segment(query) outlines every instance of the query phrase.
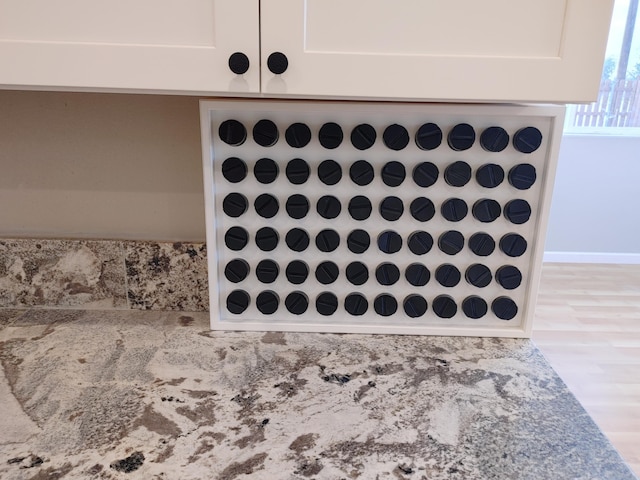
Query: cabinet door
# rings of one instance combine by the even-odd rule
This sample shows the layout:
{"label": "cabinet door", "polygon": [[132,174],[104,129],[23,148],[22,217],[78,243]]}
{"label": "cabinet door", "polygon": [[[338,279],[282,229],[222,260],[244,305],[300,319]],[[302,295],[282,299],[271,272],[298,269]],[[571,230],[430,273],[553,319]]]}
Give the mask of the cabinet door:
{"label": "cabinet door", "polygon": [[[4,87],[112,91],[151,90],[170,93],[259,92],[258,0],[0,0],[0,82]],[[236,75],[229,69],[229,57],[235,52],[243,52],[251,65],[245,75]]]}
{"label": "cabinet door", "polygon": [[[291,0],[261,0],[262,89],[264,93],[324,96],[377,97],[465,101],[546,101],[573,102],[595,100],[597,94],[613,0]],[[283,52],[288,60],[288,69],[280,75],[274,75],[267,68],[267,62],[272,52]]]}

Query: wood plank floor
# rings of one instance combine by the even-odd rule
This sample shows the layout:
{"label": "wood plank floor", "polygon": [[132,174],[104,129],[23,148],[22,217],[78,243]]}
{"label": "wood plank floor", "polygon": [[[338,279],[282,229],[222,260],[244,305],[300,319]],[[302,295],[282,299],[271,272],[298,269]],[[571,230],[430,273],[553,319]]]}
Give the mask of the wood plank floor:
{"label": "wood plank floor", "polygon": [[633,470],[640,478],[640,265],[563,264],[559,263],[544,263],[534,325],[533,340],[551,364]]}

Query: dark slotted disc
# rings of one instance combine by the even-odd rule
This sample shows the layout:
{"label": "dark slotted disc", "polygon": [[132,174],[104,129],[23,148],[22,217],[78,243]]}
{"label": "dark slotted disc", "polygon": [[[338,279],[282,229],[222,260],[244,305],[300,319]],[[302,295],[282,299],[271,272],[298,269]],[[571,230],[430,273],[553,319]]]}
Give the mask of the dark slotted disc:
{"label": "dark slotted disc", "polygon": [[322,146],[327,149],[334,149],[338,147],[342,142],[343,138],[343,131],[341,127],[337,124],[332,122],[328,122],[321,127],[319,131],[319,141]]}
{"label": "dark slotted disc", "polygon": [[270,315],[276,312],[278,308],[280,300],[278,295],[272,291],[269,290],[261,292],[257,297],[256,300],[256,306],[260,312],[266,315]]}
{"label": "dark slotted disc", "polygon": [[307,125],[303,123],[294,123],[287,128],[285,132],[285,137],[286,141],[291,147],[296,148],[301,148],[306,146],[310,142],[311,138],[311,131]]}
{"label": "dark slotted disc", "polygon": [[478,232],[470,237],[468,241],[468,245],[470,250],[475,254],[479,256],[488,256],[492,254],[495,249],[495,241],[489,234],[482,232]]}
{"label": "dark slotted disc", "polygon": [[404,149],[408,144],[410,139],[406,128],[398,124],[393,124],[388,126],[385,130],[383,134],[383,141],[387,148],[397,151]]}
{"label": "dark slotted disc", "polygon": [[307,278],[309,273],[309,269],[306,263],[298,260],[294,260],[287,265],[285,272],[286,278],[293,284],[301,284],[305,282]]}
{"label": "dark slotted disc", "polygon": [[318,167],[318,176],[321,182],[327,185],[335,185],[341,180],[342,176],[342,168],[336,161],[332,160],[324,160]]}
{"label": "dark slotted disc", "polygon": [[368,270],[365,264],[361,262],[352,262],[347,266],[346,271],[346,276],[349,282],[355,285],[361,285],[367,282],[369,275]]}
{"label": "dark slotted disc", "polygon": [[250,296],[246,291],[242,290],[234,290],[227,296],[226,300],[226,304],[227,310],[231,313],[236,314],[240,314],[244,312],[248,307],[250,302]]}
{"label": "dark slotted disc", "polygon": [[316,209],[318,213],[324,218],[329,219],[334,219],[340,214],[341,210],[341,204],[339,200],[335,197],[330,195],[326,195],[321,197],[318,201],[316,205]]}
{"label": "dark slotted disc", "polygon": [[413,263],[408,266],[405,271],[405,278],[411,285],[416,286],[424,286],[429,282],[430,278],[430,272],[427,267],[419,263]]}
{"label": "dark slotted disc", "polygon": [[534,152],[540,147],[542,140],[542,134],[536,127],[526,127],[517,131],[513,138],[513,145],[519,152],[527,154]]}
{"label": "dark slotted disc", "polygon": [[404,211],[404,206],[402,201],[400,198],[393,196],[388,197],[384,198],[380,205],[380,209],[379,210],[382,217],[386,220],[391,221],[395,221],[399,219],[402,215]]}
{"label": "dark slotted disc", "polygon": [[309,236],[306,231],[299,228],[295,228],[288,231],[285,238],[286,243],[289,248],[294,251],[299,252],[306,250],[308,248],[310,241]]}
{"label": "dark slotted disc", "polygon": [[476,172],[476,181],[482,186],[486,188],[495,188],[503,182],[504,178],[504,169],[499,165],[491,163],[480,166]]}
{"label": "dark slotted disc", "polygon": [[279,235],[273,228],[269,227],[264,227],[259,229],[256,233],[255,242],[259,249],[263,251],[270,251],[274,250],[277,246],[279,241]]}
{"label": "dark slotted disc", "polygon": [[359,221],[367,219],[370,215],[372,211],[372,205],[370,201],[367,197],[363,196],[356,196],[351,199],[349,203],[348,210],[352,218]]}
{"label": "dark slotted disc", "polygon": [[360,124],[355,127],[352,131],[350,136],[351,142],[354,147],[359,150],[365,150],[373,146],[376,140],[377,136],[375,129],[371,125],[367,124]]}
{"label": "dark slotted disc", "polygon": [[308,179],[310,174],[310,170],[307,162],[301,159],[297,158],[288,162],[286,169],[286,175],[288,179],[292,184],[299,185],[305,183]]}
{"label": "dark slotted disc", "polygon": [[469,150],[475,141],[475,132],[472,126],[465,123],[461,123],[452,128],[448,135],[448,144],[451,149],[457,151]]}
{"label": "dark slotted disc", "polygon": [[508,290],[512,290],[517,288],[521,285],[522,279],[522,274],[519,269],[514,266],[506,265],[499,268],[496,272],[496,281],[504,288]]}
{"label": "dark slotted disc", "polygon": [[260,194],[254,202],[254,207],[257,214],[264,218],[271,218],[276,215],[279,209],[279,204],[277,199],[273,196],[269,194]]}
{"label": "dark slotted disc", "polygon": [[433,123],[424,123],[418,130],[415,136],[415,142],[418,147],[423,150],[432,150],[436,148],[441,144],[443,136],[442,131],[438,125]]}
{"label": "dark slotted disc", "polygon": [[490,284],[492,280],[492,276],[491,271],[487,266],[480,264],[473,264],[467,268],[465,274],[465,278],[468,283],[477,287],[482,288],[486,287]]}
{"label": "dark slotted disc", "polygon": [[501,152],[509,145],[509,135],[502,127],[496,126],[485,128],[480,137],[480,143],[483,149],[490,152]]}
{"label": "dark slotted disc", "polygon": [[268,284],[269,283],[273,283],[277,278],[279,274],[279,267],[277,263],[271,260],[261,260],[256,267],[256,276],[260,282]]}
{"label": "dark slotted disc", "polygon": [[510,233],[503,236],[500,241],[499,244],[500,249],[507,255],[511,257],[518,257],[522,255],[526,252],[527,248],[527,242],[525,238],[518,234],[514,233]]}
{"label": "dark slotted disc", "polygon": [[442,204],[441,209],[441,215],[447,220],[452,222],[456,222],[460,221],[465,218],[468,212],[468,208],[466,203],[462,199],[456,198],[452,198],[447,200]]}
{"label": "dark slotted disc", "polygon": [[246,129],[242,123],[233,119],[222,122],[218,131],[220,139],[224,142],[232,146],[239,146],[245,142],[247,135]]}
{"label": "dark slotted disc", "polygon": [[244,260],[240,259],[232,259],[225,267],[224,274],[227,279],[228,280],[233,283],[238,283],[242,281],[246,278],[249,273],[250,268],[248,263]]}
{"label": "dark slotted disc", "polygon": [[374,309],[379,315],[384,316],[388,316],[392,315],[397,312],[398,305],[397,301],[392,295],[386,294],[381,294],[376,297],[374,301]]}
{"label": "dark slotted disc", "polygon": [[289,312],[296,315],[300,315],[306,312],[309,303],[308,298],[304,293],[299,291],[296,291],[291,293],[286,297],[285,302],[286,307]]}
{"label": "dark slotted disc", "polygon": [[224,213],[231,217],[236,218],[240,216],[246,212],[248,207],[248,202],[245,196],[241,194],[236,192],[232,192],[225,197],[223,201],[223,209]]}
{"label": "dark slotted disc", "polygon": [[373,181],[374,175],[374,170],[372,166],[367,161],[363,160],[359,160],[354,163],[350,168],[350,177],[352,181],[358,185],[362,186],[367,185]]}
{"label": "dark slotted disc", "polygon": [[403,306],[405,312],[410,318],[415,318],[423,316],[426,312],[428,307],[427,302],[423,297],[419,295],[414,294],[408,296],[404,299]]}
{"label": "dark slotted disc", "polygon": [[265,147],[271,147],[278,141],[279,135],[278,129],[276,125],[273,121],[264,118],[256,123],[253,129],[253,137],[255,142],[259,145]]}
{"label": "dark slotted disc", "polygon": [[435,298],[432,303],[432,309],[437,316],[441,318],[452,318],[457,312],[457,306],[454,299],[447,295],[440,295]]}
{"label": "dark slotted disc", "polygon": [[363,253],[369,248],[370,244],[370,238],[369,234],[365,231],[361,229],[356,229],[349,234],[347,238],[347,245],[350,251],[354,253],[359,254]]}
{"label": "dark slotted disc", "polygon": [[508,179],[510,184],[515,188],[521,190],[527,190],[535,183],[537,176],[535,167],[533,165],[524,163],[514,166],[509,172]]}
{"label": "dark slotted disc", "polygon": [[307,214],[309,210],[310,206],[309,201],[305,196],[298,194],[294,194],[287,199],[286,206],[286,210],[288,214],[291,218],[298,219],[304,218]]}
{"label": "dark slotted disc", "polygon": [[495,221],[499,217],[501,213],[501,209],[500,204],[496,201],[492,199],[482,199],[475,202],[472,208],[472,213],[475,218],[481,222],[485,223],[489,223]]}
{"label": "dark slotted disc", "polygon": [[249,239],[249,236],[247,231],[241,227],[235,226],[229,229],[225,234],[225,245],[230,249],[236,251],[242,250],[247,244]]}
{"label": "dark slotted disc", "polygon": [[271,159],[267,158],[262,158],[257,161],[254,167],[254,176],[256,177],[257,181],[263,184],[268,184],[273,182],[277,177],[279,173],[279,169],[277,163]]}
{"label": "dark slotted disc", "polygon": [[403,164],[396,161],[392,161],[385,164],[382,169],[381,174],[382,180],[387,186],[396,187],[402,184],[406,176],[406,170]]}
{"label": "dark slotted disc", "polygon": [[409,236],[408,241],[408,245],[411,252],[417,255],[423,255],[429,252],[433,245],[433,240],[432,236],[428,233],[424,231],[416,231]]}
{"label": "dark slotted disc", "polygon": [[456,161],[448,166],[445,170],[444,175],[445,181],[450,185],[456,187],[461,187],[467,184],[471,180],[472,173],[470,165],[465,162],[461,161]]}
{"label": "dark slotted disc", "polygon": [[492,303],[491,308],[493,312],[499,319],[506,320],[511,320],[516,316],[518,312],[518,308],[516,303],[509,297],[503,296],[495,299]]}
{"label": "dark slotted disc", "polygon": [[225,179],[231,183],[237,183],[245,179],[247,174],[247,168],[246,163],[242,160],[236,157],[230,157],[225,160],[222,165],[222,172]]}
{"label": "dark slotted disc", "polygon": [[368,307],[368,302],[366,298],[362,295],[357,293],[353,293],[346,296],[344,303],[344,307],[347,312],[352,315],[357,316],[363,315],[367,311]]}
{"label": "dark slotted disc", "polygon": [[445,253],[449,255],[456,255],[463,249],[464,245],[464,237],[462,233],[458,231],[452,230],[441,234],[438,240],[438,245],[440,250]]}
{"label": "dark slotted disc", "polygon": [[376,269],[375,275],[377,280],[380,285],[384,285],[386,286],[395,284],[399,280],[400,276],[400,272],[398,268],[395,264],[389,263],[381,263]]}
{"label": "dark slotted disc", "polygon": [[325,261],[316,266],[315,276],[318,281],[322,284],[326,285],[335,282],[339,275],[339,270],[338,266],[334,263],[330,261]]}
{"label": "dark slotted disc", "polygon": [[319,232],[315,240],[316,247],[323,252],[332,252],[338,247],[340,242],[340,238],[339,234],[335,231],[330,229],[326,229]]}
{"label": "dark slotted disc", "polygon": [[436,270],[435,276],[437,281],[443,286],[448,287],[454,287],[459,283],[461,278],[461,274],[457,267],[451,264],[444,264],[439,266]]}
{"label": "dark slotted disc", "polygon": [[333,293],[327,292],[322,292],[316,299],[316,308],[317,312],[325,316],[333,315],[336,311],[338,306],[338,301],[337,297]]}
{"label": "dark slotted disc", "polygon": [[410,205],[410,210],[412,217],[421,222],[425,222],[431,220],[435,214],[435,207],[433,203],[430,199],[423,197],[419,197],[414,199]]}
{"label": "dark slotted disc", "polygon": [[505,205],[504,212],[505,217],[510,221],[515,224],[521,224],[525,223],[530,219],[531,213],[531,208],[528,202],[522,199],[516,199],[510,201]]}
{"label": "dark slotted disc", "polygon": [[439,175],[439,171],[436,165],[430,162],[422,162],[415,167],[412,174],[414,182],[419,186],[424,188],[432,186],[437,180]]}
{"label": "dark slotted disc", "polygon": [[477,319],[481,318],[487,314],[488,308],[486,301],[480,297],[476,296],[469,296],[463,300],[462,305],[462,309],[464,313],[468,318]]}
{"label": "dark slotted disc", "polygon": [[383,252],[389,254],[397,253],[401,249],[402,245],[402,237],[398,233],[393,231],[388,230],[381,233],[380,234],[377,239],[378,248]]}

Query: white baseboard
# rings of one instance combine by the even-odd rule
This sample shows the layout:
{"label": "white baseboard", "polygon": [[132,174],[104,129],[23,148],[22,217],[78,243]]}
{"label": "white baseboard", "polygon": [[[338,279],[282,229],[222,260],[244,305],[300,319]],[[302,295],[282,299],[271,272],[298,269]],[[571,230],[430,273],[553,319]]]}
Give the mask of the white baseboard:
{"label": "white baseboard", "polygon": [[616,253],[594,252],[552,252],[544,251],[543,262],[572,263],[594,263],[617,264],[640,264],[640,253]]}

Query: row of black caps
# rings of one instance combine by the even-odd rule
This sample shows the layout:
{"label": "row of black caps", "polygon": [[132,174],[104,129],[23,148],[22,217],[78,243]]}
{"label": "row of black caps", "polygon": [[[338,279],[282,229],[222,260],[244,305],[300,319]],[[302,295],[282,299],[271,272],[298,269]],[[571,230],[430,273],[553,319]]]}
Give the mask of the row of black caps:
{"label": "row of black caps", "polygon": [[[532,211],[528,201],[521,199],[514,199],[507,202],[503,208],[496,200],[484,198],[476,201],[471,208],[473,217],[482,223],[490,223],[498,219],[502,214],[513,224],[523,224],[530,220]],[[451,222],[459,222],[467,216],[469,208],[466,202],[459,198],[450,198],[443,202],[440,209],[441,216]],[[222,204],[224,213],[233,218],[237,218],[248,212],[249,202],[243,194],[233,191],[224,198]],[[404,215],[405,207],[403,200],[395,196],[388,196],[381,200],[378,209],[381,217],[388,221],[396,221]],[[425,197],[417,197],[409,204],[409,211],[413,218],[421,222],[429,221],[434,217],[436,209],[432,201]],[[280,204],[277,198],[269,193],[259,194],[254,201],[254,207],[257,214],[264,218],[272,218],[280,211]],[[325,219],[336,219],[343,209],[339,199],[331,195],[324,195],[316,203],[316,212]],[[360,221],[367,219],[371,215],[373,208],[370,200],[364,196],[357,196],[350,199],[348,206],[348,212],[353,219]],[[310,201],[303,195],[295,194],[287,198],[285,206],[288,215],[294,219],[304,218],[310,210]]]}
{"label": "row of black caps", "polygon": [[[511,320],[517,315],[518,309],[517,305],[510,297],[502,296],[492,300],[491,308],[494,314],[502,320]],[[488,311],[487,302],[481,297],[473,295],[462,300],[462,309],[467,318],[478,319],[484,317]],[[244,290],[234,290],[226,298],[226,309],[233,314],[240,314],[246,311],[251,301],[249,293]],[[456,315],[458,307],[454,299],[447,295],[440,295],[433,299],[432,310],[439,318],[451,318]],[[262,314],[270,315],[278,311],[280,299],[277,293],[270,290],[259,292],[256,298],[256,307]],[[425,298],[416,294],[410,294],[403,301],[403,309],[408,316],[414,318],[421,317],[427,312],[428,304]],[[369,303],[365,296],[359,293],[351,293],[344,298],[344,309],[350,314],[356,316],[364,315],[369,310]],[[295,291],[288,294],[285,299],[285,307],[291,314],[300,315],[305,313],[309,306],[309,298],[304,292]],[[337,296],[330,292],[323,292],[317,296],[315,303],[316,311],[320,314],[326,316],[333,315],[338,309],[339,304]],[[398,302],[394,296],[389,294],[381,294],[374,299],[373,306],[376,313],[382,316],[390,316],[396,313],[398,309]]]}
{"label": "row of black caps", "polygon": [[[499,240],[499,247],[502,252],[511,257],[518,257],[524,254],[527,248],[527,240],[517,233],[507,233]],[[468,238],[468,248],[475,254],[479,256],[489,256],[494,252],[496,243],[492,236],[484,232],[477,232]],[[454,230],[449,230],[439,235],[438,246],[447,255],[455,255],[464,249],[465,239],[461,232]],[[426,231],[416,231],[408,236],[407,244],[412,253],[419,255],[427,254],[433,246],[433,237]],[[243,250],[249,243],[249,233],[243,227],[233,226],[225,232],[224,240],[227,248],[234,251]],[[255,243],[260,250],[267,252],[273,251],[278,245],[280,241],[280,236],[276,230],[270,227],[262,227],[255,233]],[[401,251],[403,240],[401,235],[391,230],[385,230],[377,236],[377,246],[384,253],[393,254]],[[310,246],[310,235],[304,230],[297,227],[288,231],[285,236],[285,242],[291,251],[300,252],[304,251]],[[347,246],[351,252],[359,254],[368,250],[371,243],[370,235],[365,230],[357,229],[347,234]],[[328,228],[318,233],[315,239],[316,247],[323,252],[331,252],[338,248],[340,241],[340,235],[335,231]]]}
{"label": "row of black caps", "polygon": [[[518,289],[522,281],[522,274],[517,267],[510,265],[505,265],[498,268],[495,273],[495,280],[499,285],[508,290]],[[467,283],[480,288],[487,287],[494,279],[490,268],[482,264],[473,264],[466,269],[465,276]],[[233,283],[241,283],[249,277],[250,271],[249,263],[243,259],[238,258],[230,261],[225,267],[224,273],[226,278]],[[393,263],[385,262],[378,265],[375,269],[375,278],[380,285],[388,286],[393,285],[399,281],[401,276],[400,269]],[[453,287],[459,284],[461,277],[461,272],[457,267],[451,264],[444,264],[437,267],[435,271],[435,278],[440,285],[447,287]],[[267,284],[275,282],[280,273],[280,266],[273,260],[266,259],[260,261],[255,268],[255,276],[261,282]],[[427,267],[419,263],[413,263],[406,268],[404,275],[408,283],[414,286],[424,286],[430,281],[431,273]],[[298,285],[307,281],[310,270],[308,265],[304,261],[295,260],[288,263],[285,272],[286,278],[290,283]],[[324,261],[317,265],[315,272],[315,277],[318,282],[324,285],[332,284],[340,277],[340,270],[338,265],[330,261]],[[351,284],[362,285],[369,280],[369,271],[366,265],[361,262],[352,262],[345,268],[345,276]]]}
{"label": "row of black caps", "polygon": [[[507,177],[510,184],[518,190],[527,190],[535,183],[537,176],[535,167],[527,162],[513,166],[510,170]],[[443,176],[449,186],[460,187],[464,186],[472,179],[472,167],[465,161],[456,161],[446,167]],[[481,166],[476,170],[475,177],[478,184],[486,188],[495,188],[503,182],[505,177],[504,169],[498,164],[488,163]],[[439,178],[439,168],[431,162],[423,162],[414,167],[412,174],[413,181],[420,187],[431,187]],[[244,161],[236,157],[230,157],[222,163],[222,173],[225,179],[231,183],[239,183],[247,178],[248,168]],[[288,162],[285,170],[286,176],[290,183],[300,186],[310,178],[311,170],[306,160],[297,158]],[[349,167],[349,176],[356,185],[363,186],[370,184],[375,179],[375,171],[373,166],[365,160],[358,160]],[[406,167],[398,161],[390,161],[383,166],[380,173],[383,183],[388,186],[397,187],[403,183],[406,177]],[[279,175],[278,163],[268,158],[262,158],[255,163],[253,173],[258,182],[265,184],[273,183]],[[342,166],[334,160],[325,160],[318,165],[318,179],[326,185],[335,185],[343,178]]]}
{"label": "row of black caps", "polygon": [[[447,143],[452,150],[461,151],[471,148],[477,139],[475,129],[467,123],[460,123],[450,129],[447,136]],[[537,150],[541,146],[543,135],[537,128],[529,126],[520,129],[513,135],[512,144],[517,151],[528,154]],[[503,127],[493,126],[483,130],[480,136],[480,144],[484,150],[491,152],[500,152],[506,149],[510,142],[510,136]],[[416,145],[423,150],[432,150],[440,146],[443,139],[442,129],[436,123],[425,123],[418,128],[414,138]],[[244,124],[234,119],[222,121],[217,132],[222,141],[233,146],[241,146],[247,140],[247,130]],[[259,121],[253,126],[252,133],[254,141],[260,146],[269,147],[276,144],[280,135],[277,125],[272,120],[264,119]],[[398,151],[404,149],[410,143],[410,136],[407,128],[398,124],[393,124],[386,127],[382,136],[384,145],[391,150]],[[364,123],[356,126],[351,130],[350,139],[352,146],[359,150],[366,150],[374,146],[378,136],[375,128],[369,124]],[[297,122],[288,126],[285,131],[285,139],[288,145],[294,148],[305,148],[312,140],[312,131],[306,123]],[[325,149],[334,149],[341,145],[344,135],[342,127],[333,121],[322,125],[318,132],[318,140]]]}

